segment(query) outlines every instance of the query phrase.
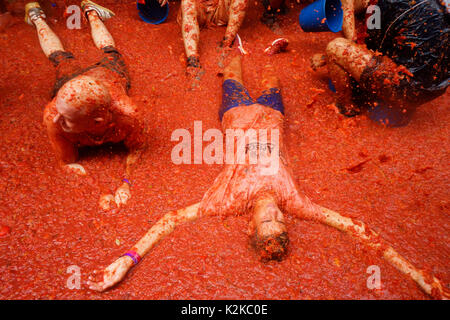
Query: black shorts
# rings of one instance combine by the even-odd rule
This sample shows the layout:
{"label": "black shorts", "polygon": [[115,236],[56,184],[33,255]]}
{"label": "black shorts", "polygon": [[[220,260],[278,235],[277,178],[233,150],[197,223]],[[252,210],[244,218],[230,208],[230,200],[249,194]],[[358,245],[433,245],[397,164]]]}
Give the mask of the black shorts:
{"label": "black shorts", "polygon": [[56,68],[56,80],[51,97],[54,97],[62,86],[67,82],[76,77],[98,67],[102,67],[115,72],[124,80],[125,89],[128,91],[130,89],[131,85],[128,71],[122,55],[117,50],[117,49],[111,46],[103,47],[104,57],[99,62],[86,68],[81,68],[72,53],[64,51],[56,51],[49,56],[49,59]]}

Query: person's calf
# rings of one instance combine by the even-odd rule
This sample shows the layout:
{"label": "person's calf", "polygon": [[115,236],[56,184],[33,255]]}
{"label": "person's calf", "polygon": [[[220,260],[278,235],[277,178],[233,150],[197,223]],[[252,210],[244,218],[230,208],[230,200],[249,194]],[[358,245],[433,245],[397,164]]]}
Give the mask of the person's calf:
{"label": "person's calf", "polygon": [[12,15],[8,12],[3,12],[5,13],[0,13],[0,32],[4,32],[12,23]]}
{"label": "person's calf", "polygon": [[259,256],[261,260],[265,262],[273,260],[277,261],[281,261],[287,253],[287,249],[289,241],[287,232],[281,232],[283,233],[262,237],[255,233],[252,239],[252,245],[256,251]]}

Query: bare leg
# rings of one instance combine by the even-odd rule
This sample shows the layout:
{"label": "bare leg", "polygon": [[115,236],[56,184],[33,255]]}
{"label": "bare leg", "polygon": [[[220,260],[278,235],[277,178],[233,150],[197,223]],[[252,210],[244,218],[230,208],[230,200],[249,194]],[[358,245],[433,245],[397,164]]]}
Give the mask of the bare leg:
{"label": "bare leg", "polygon": [[237,81],[242,84],[243,84],[242,74],[241,57],[239,56],[235,56],[231,61],[224,70],[224,81],[229,79]]}
{"label": "bare leg", "polygon": [[97,12],[92,10],[92,11],[87,12],[87,16],[91,27],[91,34],[94,42],[97,48],[101,49],[105,47],[110,46],[114,47],[115,45],[114,39],[98,15]]}
{"label": "bare leg", "polygon": [[64,51],[63,45],[58,37],[51,29],[47,24],[44,19],[40,18],[36,18],[33,22],[36,28],[40,44],[44,54],[48,57],[53,53],[57,51]]}
{"label": "bare leg", "polygon": [[228,23],[224,38],[221,44],[225,47],[231,46],[235,38],[237,33],[243,22],[245,17],[248,1],[249,0],[232,0],[230,7],[230,11],[229,16]]}
{"label": "bare leg", "polygon": [[263,70],[261,80],[261,84],[263,88],[263,90],[265,90],[273,88],[280,88],[279,78],[276,75],[274,67],[271,65],[266,65]]}

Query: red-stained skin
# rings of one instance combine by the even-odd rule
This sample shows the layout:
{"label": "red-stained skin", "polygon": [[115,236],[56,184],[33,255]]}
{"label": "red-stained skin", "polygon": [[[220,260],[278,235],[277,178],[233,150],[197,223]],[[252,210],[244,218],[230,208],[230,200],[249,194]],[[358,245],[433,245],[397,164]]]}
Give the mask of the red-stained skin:
{"label": "red-stained skin", "polygon": [[[41,119],[54,79],[54,69],[41,52],[35,32],[17,16],[6,34],[0,34],[0,103],[2,110],[0,121],[0,224],[12,229],[0,239],[0,298],[83,299],[223,299],[227,298],[250,299],[270,298],[279,299],[429,299],[412,281],[403,276],[381,258],[344,234],[321,225],[286,217],[290,239],[288,256],[281,262],[261,263],[250,247],[246,233],[249,216],[208,218],[180,227],[153,250],[118,287],[102,294],[86,290],[69,290],[66,286],[68,266],[76,265],[81,268],[83,284],[93,269],[107,265],[130,247],[166,212],[198,202],[222,168],[217,165],[173,165],[170,158],[172,147],[177,143],[170,140],[172,130],[185,127],[193,134],[194,120],[202,120],[203,130],[220,127],[218,112],[221,96],[217,44],[223,39],[223,29],[202,29],[202,64],[206,71],[196,91],[188,91],[180,29],[176,19],[179,3],[170,2],[171,10],[166,23],[156,26],[140,21],[133,2],[101,1],[118,15],[106,23],[129,67],[132,80],[130,95],[142,110],[149,129],[149,148],[136,171],[132,187],[133,197],[126,208],[108,213],[102,212],[97,205],[98,195],[105,191],[112,193],[124,168],[125,149],[111,146],[82,150],[80,162],[89,173],[88,177],[69,176],[60,170],[51,149]],[[376,125],[363,116],[347,119],[336,113],[325,69],[315,73],[309,68],[309,56],[325,50],[326,44],[336,35],[303,33],[298,24],[298,12],[303,6],[295,5],[289,14],[281,19],[280,26],[290,43],[288,52],[268,57],[263,52],[266,46],[278,37],[259,22],[262,6],[250,1],[246,19],[239,33],[249,54],[243,64],[243,76],[251,93],[257,97],[260,74],[265,63],[270,62],[278,68],[286,111],[285,124],[285,140],[293,171],[302,192],[319,204],[362,221],[369,225],[417,267],[425,269],[448,284],[450,280],[449,259],[449,172],[448,163],[450,128],[449,94],[419,108],[411,123],[405,128],[389,129]],[[74,53],[84,66],[98,61],[101,55],[92,42],[88,25],[84,22],[81,30],[68,30],[60,18],[57,24],[51,26],[61,38],[66,48]],[[374,290],[367,289],[367,267],[377,264],[381,270],[382,289]],[[358,170],[350,169],[364,162]]]}

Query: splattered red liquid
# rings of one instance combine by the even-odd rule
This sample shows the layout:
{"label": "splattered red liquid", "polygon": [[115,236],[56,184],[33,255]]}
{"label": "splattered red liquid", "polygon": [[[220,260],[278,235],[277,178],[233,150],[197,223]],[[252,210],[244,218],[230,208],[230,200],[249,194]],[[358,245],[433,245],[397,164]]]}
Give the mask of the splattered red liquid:
{"label": "splattered red liquid", "polygon": [[[83,150],[80,163],[88,170],[88,178],[68,175],[58,168],[42,123],[42,113],[54,81],[54,70],[41,51],[35,31],[16,15],[14,25],[0,35],[0,133],[0,224],[12,229],[0,238],[0,299],[294,299],[428,299],[416,285],[377,256],[344,234],[321,225],[288,218],[289,254],[283,262],[261,263],[250,247],[246,233],[248,217],[208,218],[180,227],[150,252],[119,286],[103,294],[91,292],[85,288],[71,290],[66,287],[67,268],[72,265],[80,266],[83,283],[94,268],[107,265],[130,247],[166,212],[198,202],[221,169],[218,165],[173,165],[170,158],[172,148],[176,143],[170,140],[172,130],[186,128],[193,132],[193,121],[201,119],[204,128],[220,128],[218,113],[221,96],[221,78],[217,77],[219,54],[217,47],[225,31],[224,27],[201,30],[201,61],[206,71],[199,89],[189,92],[185,75],[184,52],[180,28],[176,21],[179,3],[170,2],[170,12],[167,22],[157,26],[144,23],[139,18],[133,1],[100,1],[118,14],[106,24],[128,64],[132,80],[131,96],[144,111],[150,134],[150,147],[136,173],[128,206],[117,212],[102,213],[97,204],[100,193],[114,191],[124,170],[125,151],[118,146]],[[382,128],[363,117],[348,119],[336,114],[331,105],[333,101],[325,69],[315,74],[309,67],[309,56],[325,49],[327,42],[336,36],[330,33],[303,33],[298,24],[298,12],[302,6],[295,5],[280,23],[283,36],[289,39],[288,52],[269,57],[262,51],[278,36],[259,22],[262,7],[251,2],[243,28],[238,32],[250,54],[244,60],[243,75],[250,92],[257,96],[260,74],[265,63],[272,63],[278,67],[286,113],[286,142],[300,189],[317,203],[367,223],[416,266],[428,270],[447,284],[450,280],[449,207],[450,98],[447,94],[420,108],[409,126],[397,129]],[[96,62],[102,56],[92,42],[88,25],[84,22],[80,30],[68,30],[60,18],[56,24],[50,24],[68,50],[86,65]],[[372,265],[380,266],[382,288],[374,291],[367,288],[367,268]]]}

